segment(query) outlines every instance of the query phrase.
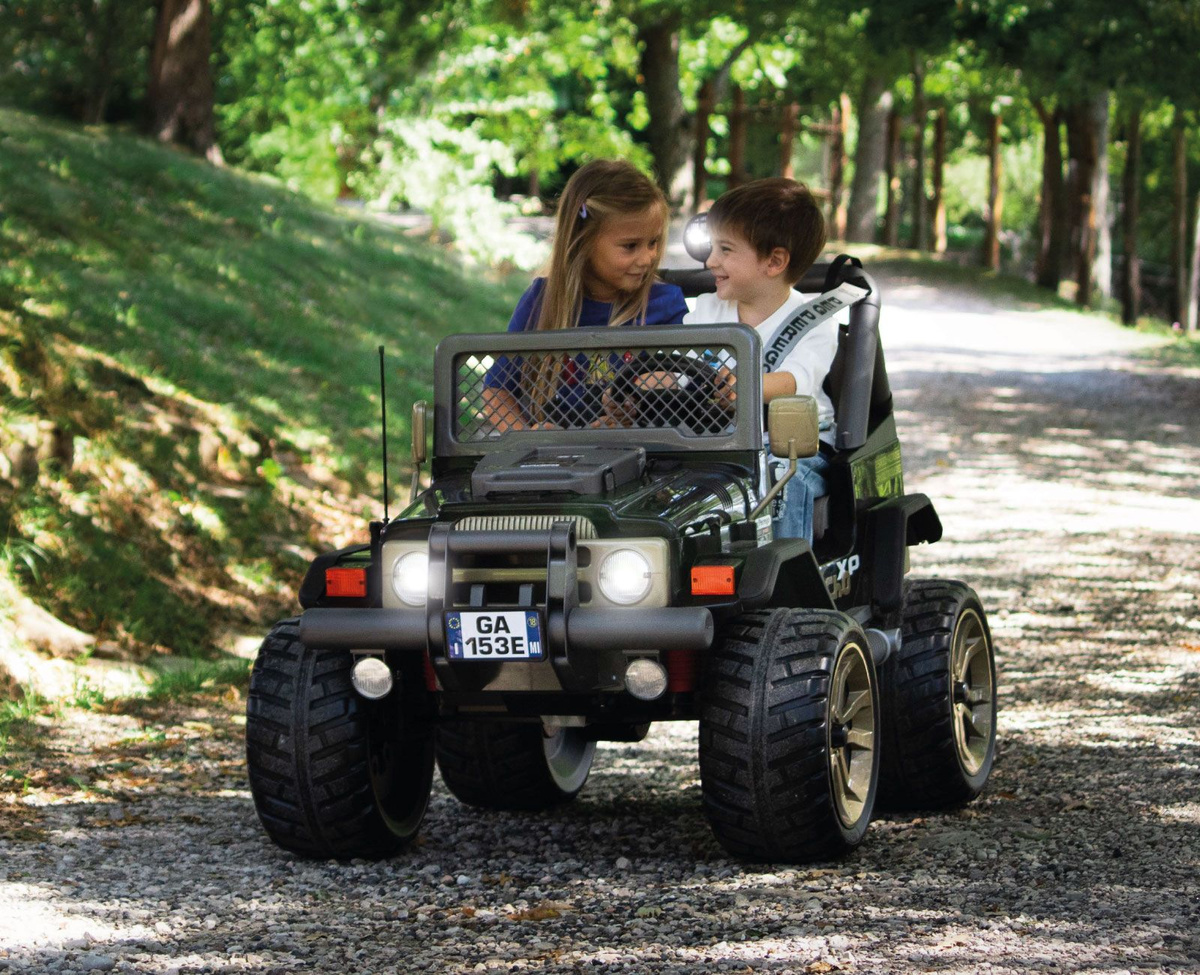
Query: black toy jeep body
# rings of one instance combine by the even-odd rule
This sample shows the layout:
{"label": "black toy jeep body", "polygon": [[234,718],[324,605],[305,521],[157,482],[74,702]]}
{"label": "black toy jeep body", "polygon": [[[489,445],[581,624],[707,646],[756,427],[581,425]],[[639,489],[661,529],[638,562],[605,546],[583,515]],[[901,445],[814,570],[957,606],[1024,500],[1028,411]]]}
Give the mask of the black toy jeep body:
{"label": "black toy jeep body", "polygon": [[[829,389],[838,414],[826,496],[818,501],[813,541],[771,538],[772,475],[763,443],[760,339],[744,326],[666,326],[452,337],[435,353],[432,482],[396,520],[371,525],[370,543],[318,557],[301,588],[302,616],[279,623],[265,641],[252,677],[246,732],[251,786],[261,821],[276,843],[313,856],[383,856],[413,838],[425,812],[435,757],[450,792],[479,807],[541,809],[572,798],[584,785],[598,740],[638,741],[655,720],[698,719],[703,802],[716,836],[729,851],[747,858],[794,862],[833,856],[862,841],[876,803],[927,808],[970,801],[991,773],[995,732],[995,666],[984,610],[962,583],[905,579],[908,546],[940,539],[941,525],[928,497],[904,493],[900,452],[878,333],[879,289],[861,269],[846,264],[835,271],[870,290],[843,325]],[[775,452],[809,454],[817,449],[813,401],[783,400],[770,424]],[[497,389],[520,408],[522,430],[496,423]],[[671,275],[690,293],[712,289],[704,271]],[[414,460],[424,459],[424,412],[414,409]],[[826,269],[820,267],[799,286],[818,291]]]}

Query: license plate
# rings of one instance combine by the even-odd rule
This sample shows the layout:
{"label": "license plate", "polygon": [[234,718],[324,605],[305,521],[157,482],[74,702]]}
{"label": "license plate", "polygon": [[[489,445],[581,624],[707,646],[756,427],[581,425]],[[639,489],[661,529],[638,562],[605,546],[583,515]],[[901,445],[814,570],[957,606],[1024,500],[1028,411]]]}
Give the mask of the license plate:
{"label": "license plate", "polygon": [[517,660],[540,660],[546,656],[542,640],[539,613],[533,610],[516,611],[454,611],[446,613],[446,627],[448,654],[451,659],[494,661]]}

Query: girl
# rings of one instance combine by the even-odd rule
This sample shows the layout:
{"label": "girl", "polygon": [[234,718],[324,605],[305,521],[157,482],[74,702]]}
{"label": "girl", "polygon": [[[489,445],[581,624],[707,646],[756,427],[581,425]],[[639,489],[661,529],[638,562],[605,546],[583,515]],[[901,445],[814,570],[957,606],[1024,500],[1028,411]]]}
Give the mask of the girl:
{"label": "girl", "polygon": [[[687,309],[681,289],[655,279],[664,247],[669,213],[665,197],[655,184],[632,165],[621,160],[597,160],[583,166],[569,180],[559,201],[553,247],[544,277],[537,277],[521,298],[510,320],[508,332],[583,327],[680,323]],[[581,354],[565,361],[547,355],[528,363],[502,357],[486,376],[483,398],[485,411],[497,432],[540,426],[585,426],[599,418],[603,380],[613,371],[607,355],[598,363]],[[527,409],[519,405],[522,391]]]}

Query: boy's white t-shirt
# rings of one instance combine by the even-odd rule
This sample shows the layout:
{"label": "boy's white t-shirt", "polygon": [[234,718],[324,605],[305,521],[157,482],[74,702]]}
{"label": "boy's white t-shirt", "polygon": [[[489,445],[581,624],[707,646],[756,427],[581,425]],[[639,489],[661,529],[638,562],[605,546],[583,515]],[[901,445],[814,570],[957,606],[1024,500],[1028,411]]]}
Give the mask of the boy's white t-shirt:
{"label": "boy's white t-shirt", "polygon": [[[834,405],[822,386],[837,352],[838,326],[836,318],[815,326],[797,342],[773,371],[791,373],[796,380],[796,394],[811,395],[816,399],[821,429],[820,439],[830,444],[835,443],[834,420]],[[694,309],[684,316],[683,324],[720,324],[738,322],[737,303],[719,298],[715,292],[697,296]],[[771,338],[778,327],[797,309],[812,298],[793,290],[780,308],[757,326],[756,330],[764,344]],[[843,312],[837,319],[846,317]]]}

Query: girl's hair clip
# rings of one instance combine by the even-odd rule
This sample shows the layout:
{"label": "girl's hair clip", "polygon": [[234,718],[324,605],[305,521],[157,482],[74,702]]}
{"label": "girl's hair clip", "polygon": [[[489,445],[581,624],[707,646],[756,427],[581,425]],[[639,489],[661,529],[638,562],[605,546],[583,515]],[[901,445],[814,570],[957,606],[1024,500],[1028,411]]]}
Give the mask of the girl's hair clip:
{"label": "girl's hair clip", "polygon": [[579,213],[580,219],[587,219],[588,215],[587,206],[586,208],[586,202],[581,205]]}

